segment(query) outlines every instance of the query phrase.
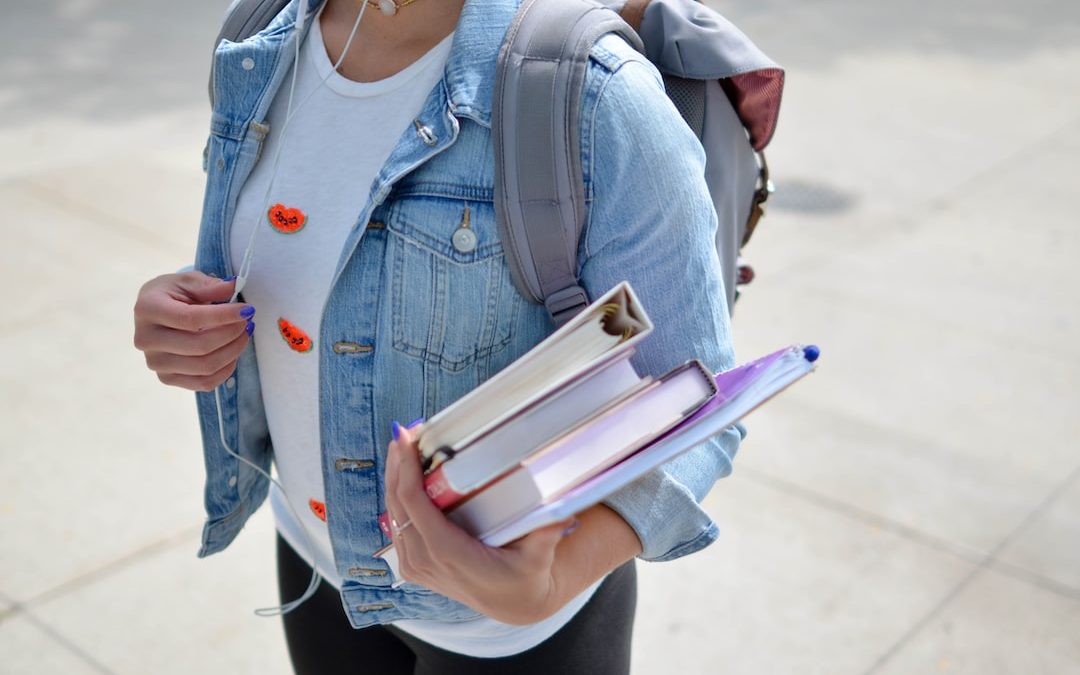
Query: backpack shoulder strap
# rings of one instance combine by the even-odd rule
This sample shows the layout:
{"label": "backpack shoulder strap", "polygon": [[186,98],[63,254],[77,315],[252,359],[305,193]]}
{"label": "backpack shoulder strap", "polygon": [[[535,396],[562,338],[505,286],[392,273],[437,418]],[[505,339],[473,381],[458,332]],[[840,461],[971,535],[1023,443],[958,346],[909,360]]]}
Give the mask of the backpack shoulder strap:
{"label": "backpack shoulder strap", "polygon": [[615,32],[641,51],[641,40],[616,14],[590,0],[525,0],[509,29],[499,54],[493,98],[492,129],[495,159],[495,207],[500,235],[515,285],[527,300],[544,303],[556,326],[560,326],[590,301],[577,279],[577,248],[586,215],[583,175],[580,156],[580,102],[590,50],[601,35]]}
{"label": "backpack shoulder strap", "polygon": [[[277,16],[290,0],[233,0],[226,11],[221,28],[214,42],[215,49],[224,39],[234,42],[238,42],[256,33],[264,28]],[[209,94],[212,105],[214,101],[213,70],[212,67],[209,84]]]}

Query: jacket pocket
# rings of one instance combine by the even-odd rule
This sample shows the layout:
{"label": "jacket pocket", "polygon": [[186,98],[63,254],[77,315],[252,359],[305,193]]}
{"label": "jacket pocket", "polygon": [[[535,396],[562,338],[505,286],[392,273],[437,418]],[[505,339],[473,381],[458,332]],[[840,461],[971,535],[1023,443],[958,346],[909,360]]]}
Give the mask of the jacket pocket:
{"label": "jacket pocket", "polygon": [[515,314],[520,301],[505,262],[494,219],[492,203],[430,196],[412,196],[398,200],[390,210],[387,225],[390,234],[387,251],[389,268],[392,317],[392,342],[395,349],[410,356],[434,363],[446,371],[459,372],[504,349],[511,341]]}

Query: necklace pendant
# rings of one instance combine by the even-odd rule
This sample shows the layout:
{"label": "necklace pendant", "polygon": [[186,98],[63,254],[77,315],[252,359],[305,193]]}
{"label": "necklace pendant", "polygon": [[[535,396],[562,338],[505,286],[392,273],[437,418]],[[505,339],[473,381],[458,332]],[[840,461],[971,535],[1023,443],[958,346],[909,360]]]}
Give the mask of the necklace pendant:
{"label": "necklace pendant", "polygon": [[383,14],[387,16],[394,16],[397,12],[397,3],[393,0],[378,0],[378,7]]}

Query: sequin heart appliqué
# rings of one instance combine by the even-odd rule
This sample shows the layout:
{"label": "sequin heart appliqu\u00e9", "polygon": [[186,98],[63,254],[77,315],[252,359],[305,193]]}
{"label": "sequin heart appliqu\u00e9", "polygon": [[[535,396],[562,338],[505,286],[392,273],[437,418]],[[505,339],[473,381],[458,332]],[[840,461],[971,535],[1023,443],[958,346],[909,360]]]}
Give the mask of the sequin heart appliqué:
{"label": "sequin heart appliqu\u00e9", "polygon": [[312,341],[308,334],[291,322],[283,318],[279,318],[278,323],[279,332],[291,349],[298,352],[307,352],[311,350],[313,345]]}
{"label": "sequin heart appliqu\u00e9", "polygon": [[299,209],[291,207],[279,203],[272,205],[268,211],[268,219],[271,226],[279,232],[289,234],[297,232],[305,226],[306,222],[306,215]]}

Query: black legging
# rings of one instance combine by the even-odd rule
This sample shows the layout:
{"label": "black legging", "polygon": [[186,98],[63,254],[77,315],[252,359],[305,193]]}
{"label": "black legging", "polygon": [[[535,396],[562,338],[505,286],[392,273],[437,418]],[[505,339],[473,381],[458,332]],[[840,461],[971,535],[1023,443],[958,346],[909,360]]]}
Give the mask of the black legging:
{"label": "black legging", "polygon": [[[391,626],[376,626],[358,630],[351,627],[344,613],[338,591],[324,580],[314,596],[283,618],[286,639],[294,671],[299,675],[511,675],[552,674],[624,675],[629,672],[631,639],[636,599],[636,570],[631,560],[611,573],[581,610],[562,628],[542,643],[522,653],[502,658],[475,658],[440,649]],[[310,581],[311,567],[278,535],[277,550],[279,589],[283,603],[300,597]]]}

